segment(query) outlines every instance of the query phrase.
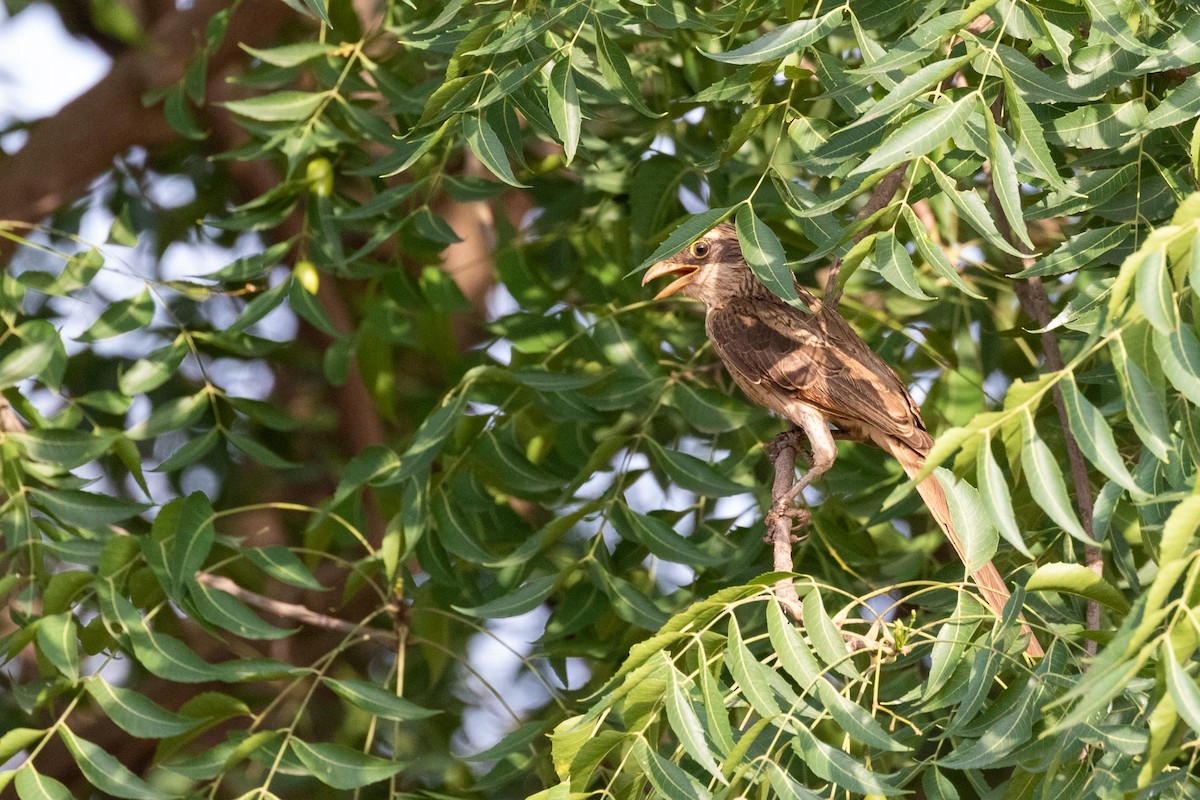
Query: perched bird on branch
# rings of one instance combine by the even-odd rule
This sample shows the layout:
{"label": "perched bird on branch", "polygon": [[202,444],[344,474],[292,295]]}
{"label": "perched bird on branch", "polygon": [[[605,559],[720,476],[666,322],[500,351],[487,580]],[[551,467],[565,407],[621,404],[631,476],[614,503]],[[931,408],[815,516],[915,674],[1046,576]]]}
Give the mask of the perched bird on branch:
{"label": "perched bird on branch", "polygon": [[[706,330],[712,345],[734,379],[750,399],[790,421],[806,437],[812,452],[812,467],[784,496],[777,498],[770,514],[789,514],[794,497],[831,467],[836,457],[835,437],[870,443],[894,456],[910,478],[920,474],[933,441],[905,384],[835,310],[826,310],[812,294],[797,285],[797,293],[813,314],[791,306],[771,293],[754,274],[743,257],[734,225],[722,223],[676,255],[649,268],[642,284],[669,274],[677,278],[656,295],[656,300],[679,292],[706,304]],[[944,491],[934,476],[928,476],[915,487],[960,558],[967,563],[963,542],[954,528]],[[972,574],[986,601],[999,617],[1011,593],[995,566],[989,561]],[[1035,637],[1031,637],[1026,653],[1032,656],[1044,655]]]}

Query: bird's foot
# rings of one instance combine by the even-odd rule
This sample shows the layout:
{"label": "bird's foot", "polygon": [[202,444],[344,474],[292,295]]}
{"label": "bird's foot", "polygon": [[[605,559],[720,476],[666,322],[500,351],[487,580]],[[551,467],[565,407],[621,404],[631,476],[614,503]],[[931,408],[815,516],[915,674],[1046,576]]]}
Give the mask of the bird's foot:
{"label": "bird's foot", "polygon": [[[793,528],[803,528],[810,524],[812,517],[811,513],[808,509],[787,504],[776,503],[767,514],[764,521],[768,532],[764,539],[768,543],[775,541],[780,522],[784,519],[791,520]],[[805,537],[788,533],[792,543],[802,541]]]}

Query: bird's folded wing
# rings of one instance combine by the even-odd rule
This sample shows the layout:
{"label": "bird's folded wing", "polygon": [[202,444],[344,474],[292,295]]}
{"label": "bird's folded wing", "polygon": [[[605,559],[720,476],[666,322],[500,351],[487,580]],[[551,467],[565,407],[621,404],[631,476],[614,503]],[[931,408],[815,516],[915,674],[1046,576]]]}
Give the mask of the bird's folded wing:
{"label": "bird's folded wing", "polygon": [[708,311],[707,331],[719,355],[736,378],[760,385],[764,390],[784,393],[820,410],[838,427],[863,427],[907,442],[920,452],[927,451],[930,440],[909,394],[897,376],[843,320],[819,314],[813,315],[747,299]]}

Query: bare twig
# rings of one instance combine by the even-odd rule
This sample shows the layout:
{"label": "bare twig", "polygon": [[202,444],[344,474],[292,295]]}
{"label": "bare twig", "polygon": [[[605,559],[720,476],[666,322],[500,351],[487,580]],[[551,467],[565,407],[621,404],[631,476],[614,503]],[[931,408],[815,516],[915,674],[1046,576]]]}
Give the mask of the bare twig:
{"label": "bare twig", "polygon": [[[795,480],[795,464],[797,450],[794,444],[795,431],[787,431],[774,440],[773,448],[774,478],[772,488],[772,507],[788,494]],[[793,518],[785,514],[771,514],[766,517],[767,535],[764,539],[773,546],[773,570],[779,572],[792,572],[794,568],[792,556],[792,545],[797,538],[792,534]],[[802,619],[802,608],[793,581],[790,577],[779,580],[775,585],[775,594],[782,606],[797,620]]]}
{"label": "bare twig", "polygon": [[313,611],[305,606],[275,600],[245,589],[226,577],[201,572],[196,575],[197,582],[227,593],[247,604],[281,618],[294,621],[306,625],[373,640],[389,645],[395,645],[398,636],[392,631],[365,627]]}
{"label": "bare twig", "polygon": [[[889,203],[902,181],[909,162],[904,162],[883,178],[877,185],[866,203],[855,216],[856,221],[866,219]],[[822,306],[836,312],[842,289],[838,286],[838,278],[843,261],[842,257],[837,257],[832,263],[826,279],[823,295]],[[851,244],[856,244],[868,235],[865,229],[854,235]]]}

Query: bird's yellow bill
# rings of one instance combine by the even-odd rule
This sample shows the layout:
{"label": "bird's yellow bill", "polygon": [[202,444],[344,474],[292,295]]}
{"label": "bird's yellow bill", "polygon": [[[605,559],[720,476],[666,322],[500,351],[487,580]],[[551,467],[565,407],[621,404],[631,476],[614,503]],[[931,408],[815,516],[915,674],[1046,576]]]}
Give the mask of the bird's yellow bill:
{"label": "bird's yellow bill", "polygon": [[654,299],[658,300],[674,294],[691,282],[693,274],[696,270],[696,266],[685,264],[679,264],[663,261],[655,264],[647,270],[642,281],[643,286],[655,279],[667,275],[681,275],[679,277],[656,294]]}

